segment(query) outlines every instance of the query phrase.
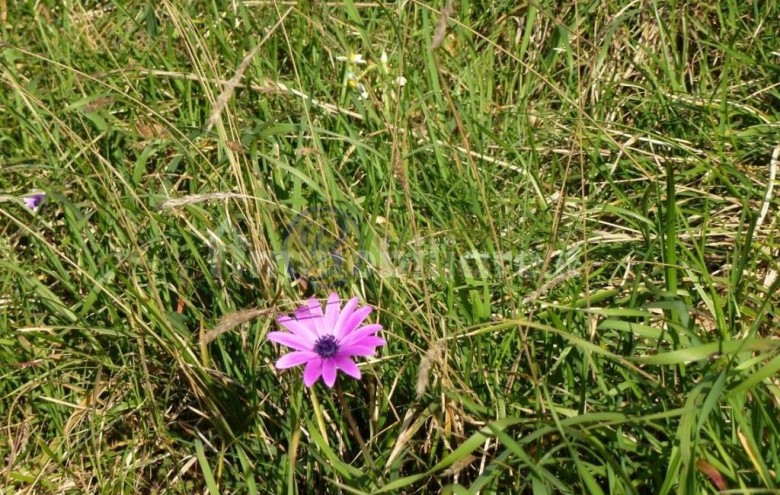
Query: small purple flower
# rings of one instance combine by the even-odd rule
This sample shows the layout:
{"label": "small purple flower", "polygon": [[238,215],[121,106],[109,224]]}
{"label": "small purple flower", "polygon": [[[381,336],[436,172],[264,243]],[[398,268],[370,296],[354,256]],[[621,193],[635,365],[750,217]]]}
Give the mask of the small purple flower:
{"label": "small purple flower", "polygon": [[334,387],[338,369],[356,379],[361,379],[361,372],[353,360],[354,356],[373,356],[378,346],[385,345],[385,341],[376,335],[383,327],[379,324],[361,325],[372,310],[370,306],[358,307],[358,297],[352,298],[341,308],[340,299],[336,293],[332,293],[327,301],[324,313],[319,302],[313,298],[294,312],[294,317],[286,316],[281,317],[276,321],[289,332],[272,332],[267,335],[269,340],[290,347],[293,351],[281,357],[276,363],[278,370],[305,364],[303,378],[305,386],[310,387],[322,376],[324,383],[329,387]]}
{"label": "small purple flower", "polygon": [[30,194],[22,198],[22,200],[27,207],[34,212],[38,212],[37,211],[43,202],[45,198],[45,193],[40,192]]}

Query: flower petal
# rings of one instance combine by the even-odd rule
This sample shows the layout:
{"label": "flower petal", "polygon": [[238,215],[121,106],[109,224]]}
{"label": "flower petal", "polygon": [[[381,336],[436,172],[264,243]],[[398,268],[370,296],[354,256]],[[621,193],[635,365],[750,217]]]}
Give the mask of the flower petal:
{"label": "flower petal", "polygon": [[307,363],[319,357],[315,354],[317,353],[302,351],[294,351],[283,356],[278,360],[275,365],[277,369],[285,369]]}
{"label": "flower petal", "polygon": [[321,376],[322,372],[322,361],[319,357],[308,362],[304,371],[303,376],[304,383],[307,387],[311,387],[317,380]]}
{"label": "flower petal", "polygon": [[295,310],[294,314],[298,319],[314,317],[315,316],[323,316],[322,308],[320,302],[315,298],[309,298],[304,305]]}
{"label": "flower petal", "polygon": [[337,367],[346,374],[356,379],[361,379],[361,374],[360,370],[350,357],[343,356],[336,356],[334,359]]}
{"label": "flower petal", "polygon": [[298,321],[314,331],[318,337],[326,333],[322,324],[323,316],[322,308],[319,302],[314,298],[310,298],[305,305],[298,308],[294,313],[295,316]]}
{"label": "flower petal", "polygon": [[373,356],[376,352],[375,348],[372,347],[353,344],[353,345],[342,347],[338,352],[337,356]]}
{"label": "flower petal", "polygon": [[371,324],[360,328],[354,331],[340,340],[340,345],[350,345],[354,343],[358,343],[362,339],[366,337],[374,334],[382,329],[382,325],[378,324]]}
{"label": "flower petal", "polygon": [[356,310],[347,318],[345,320],[340,329],[342,337],[348,335],[360,326],[365,319],[371,312],[373,308],[370,306],[364,306]]}
{"label": "flower petal", "polygon": [[278,324],[291,332],[308,341],[313,342],[317,339],[318,336],[315,327],[312,325],[310,320],[299,321],[289,317],[290,316],[284,316],[277,319]]}
{"label": "flower petal", "polygon": [[358,304],[359,300],[356,296],[347,302],[342,309],[336,322],[334,325],[334,335],[337,339],[341,339],[345,334],[344,329],[344,325],[347,319],[353,314],[354,310]]}
{"label": "flower petal", "polygon": [[339,318],[341,311],[340,299],[337,293],[333,292],[330,295],[326,303],[323,322],[323,326],[325,331],[335,335],[336,323]]}
{"label": "flower petal", "polygon": [[323,380],[328,387],[331,388],[334,386],[336,380],[337,374],[337,369],[336,362],[332,359],[323,359],[322,362],[322,374]]}
{"label": "flower petal", "polygon": [[373,336],[368,336],[364,337],[357,341],[349,345],[355,345],[369,347],[377,347],[386,345],[386,341],[384,339],[371,335]]}
{"label": "flower petal", "polygon": [[267,337],[270,341],[278,343],[299,351],[311,351],[313,347],[309,340],[300,336],[286,332],[270,332]]}

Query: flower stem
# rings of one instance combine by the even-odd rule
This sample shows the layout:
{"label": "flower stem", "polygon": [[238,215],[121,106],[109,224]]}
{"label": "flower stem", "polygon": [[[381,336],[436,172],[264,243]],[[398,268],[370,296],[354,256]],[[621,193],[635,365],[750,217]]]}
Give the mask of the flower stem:
{"label": "flower stem", "polygon": [[350,428],[361,449],[364,456],[368,462],[372,470],[376,470],[376,466],[374,463],[367,446],[360,432],[348,406],[344,398],[343,390],[338,382],[336,385],[337,399],[345,415]]}
{"label": "flower stem", "polygon": [[318,400],[315,392],[313,388],[309,388],[309,394],[314,411],[318,426],[323,439],[326,445],[328,445],[328,441],[327,430],[323,419],[322,410]]}

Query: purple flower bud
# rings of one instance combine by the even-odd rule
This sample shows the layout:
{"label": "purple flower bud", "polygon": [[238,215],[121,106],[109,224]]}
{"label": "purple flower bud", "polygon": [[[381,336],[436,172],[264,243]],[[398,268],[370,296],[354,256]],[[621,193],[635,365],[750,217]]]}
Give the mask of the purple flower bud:
{"label": "purple flower bud", "polygon": [[31,210],[35,212],[39,209],[43,202],[45,198],[46,194],[42,192],[30,194],[22,198],[25,205]]}

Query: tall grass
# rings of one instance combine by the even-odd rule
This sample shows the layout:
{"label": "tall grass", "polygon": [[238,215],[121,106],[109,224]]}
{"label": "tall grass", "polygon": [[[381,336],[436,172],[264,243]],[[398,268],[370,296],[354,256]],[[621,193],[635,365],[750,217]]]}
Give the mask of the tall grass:
{"label": "tall grass", "polygon": [[[776,2],[453,2],[109,1],[34,2],[0,2],[0,416],[1,483],[9,493],[720,493],[774,493],[780,485],[778,270],[777,133],[780,8]],[[302,386],[299,371],[279,372],[272,366],[281,350],[265,339],[275,321],[310,296],[324,298],[332,291],[373,304],[389,345],[362,365],[363,381],[340,379],[336,389]],[[34,189],[47,192],[46,204],[33,213],[17,199]],[[352,53],[362,54],[365,66],[341,61]]]}

